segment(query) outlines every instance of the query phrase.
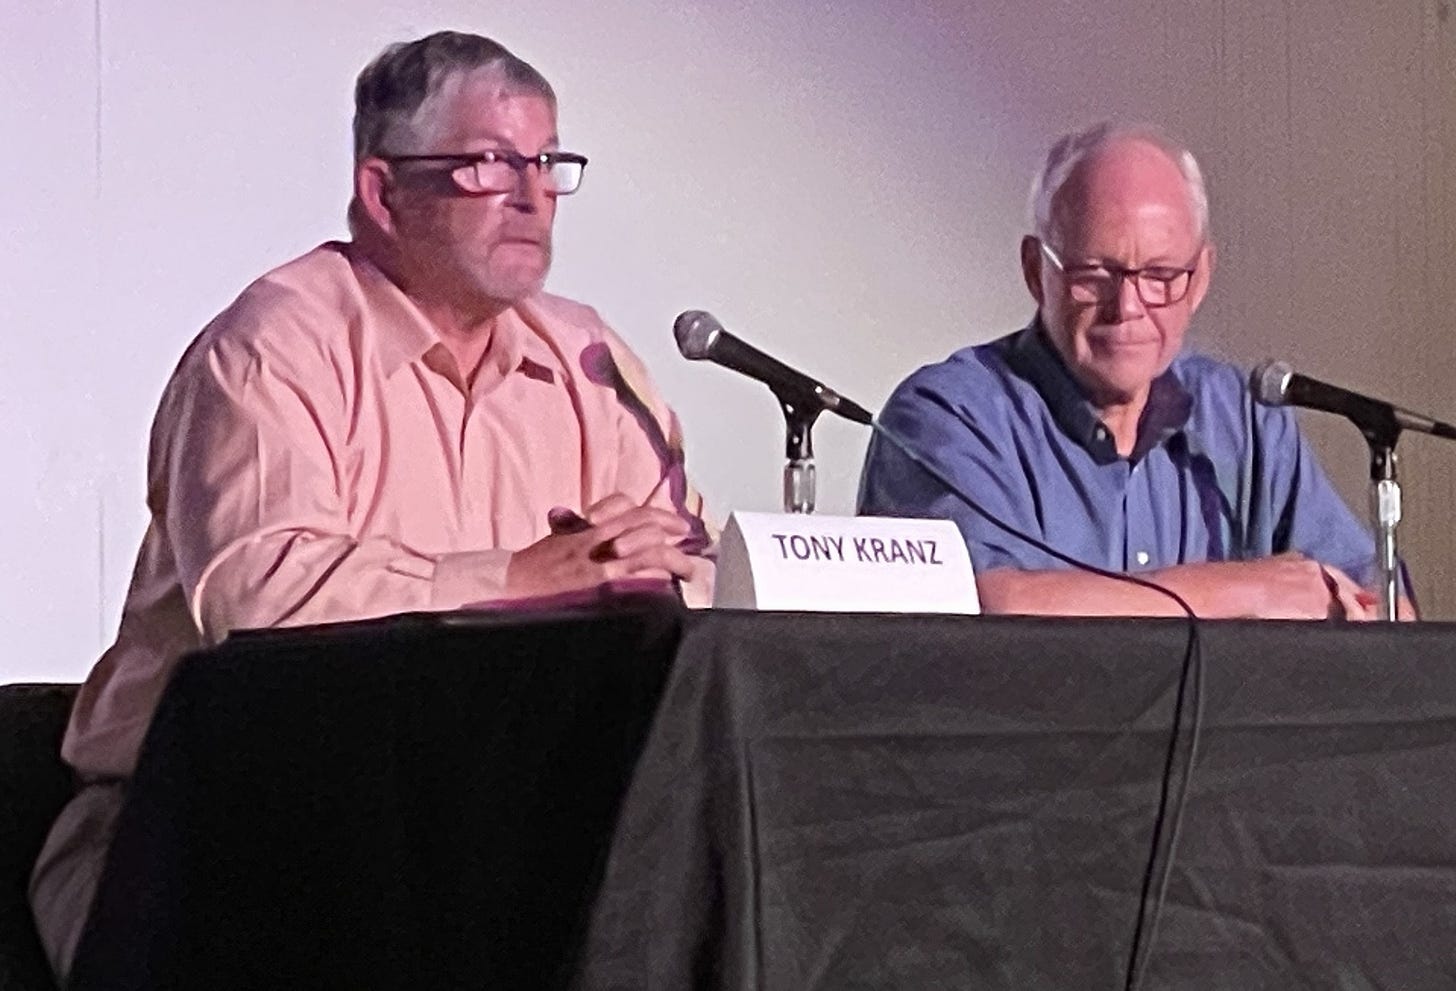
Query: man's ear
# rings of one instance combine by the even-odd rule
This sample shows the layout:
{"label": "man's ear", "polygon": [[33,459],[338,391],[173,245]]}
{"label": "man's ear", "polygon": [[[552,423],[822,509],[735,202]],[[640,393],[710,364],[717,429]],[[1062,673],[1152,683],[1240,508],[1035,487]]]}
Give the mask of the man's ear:
{"label": "man's ear", "polygon": [[358,163],[355,174],[355,191],[356,199],[365,215],[375,227],[387,234],[395,233],[395,224],[390,199],[392,190],[390,166],[381,159],[369,157]]}
{"label": "man's ear", "polygon": [[1023,278],[1030,293],[1039,307],[1044,302],[1042,284],[1042,256],[1039,239],[1032,235],[1025,235],[1020,242],[1020,259]]}
{"label": "man's ear", "polygon": [[1190,288],[1190,314],[1196,311],[1204,299],[1216,266],[1216,247],[1212,241],[1207,241],[1196,263],[1196,270],[1192,278],[1192,284]]}

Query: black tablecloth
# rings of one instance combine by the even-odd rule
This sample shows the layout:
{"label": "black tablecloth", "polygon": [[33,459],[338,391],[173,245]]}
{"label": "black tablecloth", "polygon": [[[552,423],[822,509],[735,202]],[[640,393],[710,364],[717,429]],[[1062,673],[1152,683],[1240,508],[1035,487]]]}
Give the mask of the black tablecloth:
{"label": "black tablecloth", "polygon": [[[676,613],[646,606],[611,617],[521,626],[432,619],[237,640],[183,665],[150,735],[79,969],[83,987],[148,987],[1077,988],[1122,986],[1188,628],[1181,622]],[[1449,784],[1456,772],[1456,628],[1211,622],[1199,626],[1205,693],[1196,767],[1145,987],[1195,988],[1456,988],[1456,803]]]}
{"label": "black tablecloth", "polygon": [[235,637],[216,650],[185,660],[164,697],[143,750],[95,909],[72,973],[77,989],[350,989],[562,986],[572,970],[622,794],[653,712],[679,636],[679,612],[645,606],[610,617],[523,624],[516,619],[412,617],[380,624]]}

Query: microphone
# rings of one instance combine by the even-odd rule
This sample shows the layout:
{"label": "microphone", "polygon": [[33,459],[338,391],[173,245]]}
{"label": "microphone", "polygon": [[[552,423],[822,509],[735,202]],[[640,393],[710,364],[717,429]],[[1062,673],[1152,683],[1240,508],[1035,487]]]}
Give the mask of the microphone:
{"label": "microphone", "polygon": [[815,406],[865,425],[873,425],[873,415],[867,410],[804,374],[787,366],[726,331],[715,317],[703,310],[690,310],[679,314],[674,323],[674,333],[680,353],[689,360],[708,360],[766,384],[782,402]]}
{"label": "microphone", "polygon": [[1354,422],[1367,436],[1385,434],[1404,429],[1456,440],[1456,427],[1446,423],[1403,409],[1383,400],[1363,395],[1299,374],[1287,362],[1268,360],[1254,368],[1249,377],[1250,390],[1259,403],[1271,406],[1290,405],[1342,415]]}

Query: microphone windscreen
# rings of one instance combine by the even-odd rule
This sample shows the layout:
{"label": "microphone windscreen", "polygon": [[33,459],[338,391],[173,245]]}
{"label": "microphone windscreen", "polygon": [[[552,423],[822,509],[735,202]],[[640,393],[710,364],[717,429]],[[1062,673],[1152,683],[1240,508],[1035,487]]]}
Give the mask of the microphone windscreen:
{"label": "microphone windscreen", "polygon": [[723,330],[720,323],[709,313],[699,310],[689,310],[679,314],[674,323],[674,333],[680,353],[686,358],[692,360],[708,358],[714,338]]}
{"label": "microphone windscreen", "polygon": [[1256,400],[1263,405],[1277,406],[1286,404],[1289,381],[1293,375],[1293,368],[1286,362],[1274,360],[1266,360],[1252,370],[1249,380],[1249,387]]}

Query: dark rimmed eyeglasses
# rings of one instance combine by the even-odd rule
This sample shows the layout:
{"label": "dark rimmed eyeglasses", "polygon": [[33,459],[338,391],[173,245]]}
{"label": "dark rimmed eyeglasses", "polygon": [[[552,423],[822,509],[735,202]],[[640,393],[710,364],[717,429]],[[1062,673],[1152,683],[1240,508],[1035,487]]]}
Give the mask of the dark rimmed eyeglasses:
{"label": "dark rimmed eyeglasses", "polygon": [[1104,305],[1117,299],[1124,279],[1132,279],[1139,299],[1145,307],[1154,308],[1176,304],[1186,297],[1196,267],[1152,266],[1136,269],[1129,269],[1100,265],[1067,266],[1047,243],[1038,239],[1041,251],[1062,274],[1067,284],[1070,298],[1075,302],[1087,305]]}
{"label": "dark rimmed eyeglasses", "polygon": [[477,153],[400,155],[377,155],[379,159],[389,163],[440,163],[448,165],[450,178],[464,192],[474,194],[492,194],[512,192],[528,166],[534,166],[539,170],[546,192],[554,196],[570,195],[579,189],[588,160],[584,155],[557,151],[548,151],[533,155],[523,155],[512,151],[493,150]]}

